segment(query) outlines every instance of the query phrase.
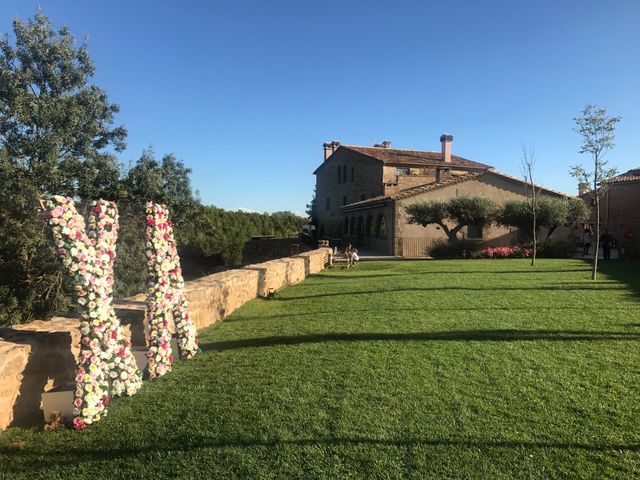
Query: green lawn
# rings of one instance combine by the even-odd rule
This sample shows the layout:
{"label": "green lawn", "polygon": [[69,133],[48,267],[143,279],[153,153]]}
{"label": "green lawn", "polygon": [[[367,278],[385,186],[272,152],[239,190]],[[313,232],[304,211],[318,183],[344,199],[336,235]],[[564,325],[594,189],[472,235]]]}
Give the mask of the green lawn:
{"label": "green lawn", "polygon": [[137,396],[112,402],[109,418],[84,431],[41,432],[12,429],[0,435],[0,476],[4,478],[246,478],[250,479],[313,478],[446,479],[638,478],[640,474],[640,263],[604,264],[600,280],[592,283],[588,265],[578,260],[541,260],[535,270],[524,260],[477,260],[467,261],[382,262],[362,263],[356,271],[335,268],[281,291],[277,299],[251,301],[221,324],[200,332],[202,353],[192,361],[179,363],[170,376],[146,384]]}

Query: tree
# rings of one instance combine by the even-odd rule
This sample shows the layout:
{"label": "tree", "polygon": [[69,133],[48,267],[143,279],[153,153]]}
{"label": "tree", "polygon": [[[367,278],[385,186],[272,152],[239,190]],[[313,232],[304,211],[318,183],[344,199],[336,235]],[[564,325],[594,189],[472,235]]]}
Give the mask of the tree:
{"label": "tree", "polygon": [[533,242],[533,250],[531,260],[531,267],[535,266],[537,254],[537,238],[536,238],[538,207],[540,189],[536,187],[533,177],[533,172],[535,164],[535,153],[531,145],[528,150],[523,143],[522,148],[521,168],[526,184],[527,182],[526,194],[528,211],[531,212],[531,230]]}
{"label": "tree", "polygon": [[617,174],[616,168],[607,168],[608,162],[604,157],[609,150],[614,147],[615,131],[616,124],[622,119],[618,116],[609,117],[606,108],[587,104],[584,109],[581,116],[573,119],[577,125],[575,129],[584,140],[578,153],[590,155],[593,162],[593,170],[587,170],[580,164],[573,166],[569,173],[580,181],[592,186],[591,194],[593,198],[593,212],[595,216],[595,252],[592,265],[592,280],[597,278],[598,255],[600,243],[600,199],[608,187],[608,181]]}
{"label": "tree", "polygon": [[[488,197],[470,196],[459,196],[446,201],[432,201],[415,203],[404,208],[409,215],[409,222],[421,225],[425,227],[431,224],[439,225],[447,236],[450,242],[455,242],[458,234],[463,227],[471,225],[484,225],[494,221],[497,211],[497,207],[494,201]],[[450,226],[451,222],[455,225]]]}
{"label": "tree", "polygon": [[12,46],[7,35],[0,40],[0,143],[12,161],[33,175],[39,192],[62,194],[64,184],[67,189],[64,193],[75,195],[75,169],[69,168],[67,162],[96,158],[108,147],[120,152],[125,146],[126,131],[122,126],[112,127],[114,116],[119,110],[118,106],[109,102],[106,93],[95,85],[89,84],[94,68],[85,43],[76,48],[74,37],[66,26],[54,31],[50,21],[43,13],[37,12],[34,19],[25,23],[16,18],[13,23],[16,46]]}
{"label": "tree", "polygon": [[105,92],[89,82],[95,71],[85,43],[78,46],[67,27],[54,30],[48,18],[38,11],[34,18],[25,22],[18,19],[13,22],[13,39],[6,35],[0,39],[0,188],[4,207],[0,214],[0,323],[13,323],[39,315],[65,311],[68,305],[62,282],[63,272],[55,258],[47,230],[40,217],[38,198],[51,193],[91,198],[102,196],[111,198],[116,194],[119,181],[119,168],[111,152],[123,150],[126,131],[122,126],[112,126],[119,106],[109,102]]}
{"label": "tree", "polygon": [[[547,232],[543,241],[547,241],[558,227],[579,224],[588,218],[589,214],[588,208],[584,202],[577,198],[570,198],[564,199],[545,196],[541,196],[537,198],[536,215],[536,234],[542,228],[546,228]],[[523,229],[529,233],[533,222],[533,213],[528,200],[510,200],[505,202],[498,216],[498,223],[505,226],[511,226]]]}

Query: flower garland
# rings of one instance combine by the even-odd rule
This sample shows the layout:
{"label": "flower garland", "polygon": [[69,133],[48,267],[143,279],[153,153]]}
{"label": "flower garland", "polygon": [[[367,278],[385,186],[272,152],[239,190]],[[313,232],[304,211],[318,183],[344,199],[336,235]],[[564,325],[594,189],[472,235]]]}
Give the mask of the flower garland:
{"label": "flower garland", "polygon": [[167,232],[169,239],[169,248],[168,253],[173,269],[169,271],[169,277],[173,298],[173,304],[172,315],[178,336],[178,347],[181,358],[186,359],[194,358],[198,350],[198,345],[196,329],[190,318],[185,286],[176,245],[173,233],[172,223],[169,219],[167,223]]}
{"label": "flower garland", "polygon": [[86,234],[84,219],[77,211],[71,197],[55,196],[44,203],[44,217],[52,227],[57,252],[71,279],[81,316],[81,337],[80,353],[77,360],[76,387],[74,398],[74,428],[81,429],[106,415],[109,401],[109,379],[114,371],[120,382],[114,382],[114,393],[135,394],[141,385],[141,378],[112,307],[113,262],[117,227],[117,210],[114,203],[103,212],[104,202],[94,203],[90,220],[90,233]]}
{"label": "flower garland", "polygon": [[130,341],[125,337],[122,327],[116,316],[112,303],[113,295],[115,248],[117,238],[119,214],[115,203],[103,200],[93,202],[89,218],[89,238],[95,242],[96,256],[103,261],[103,275],[105,279],[104,288],[105,288],[104,297],[108,303],[108,309],[109,319],[106,323],[107,331],[103,339],[103,347],[105,351],[111,384],[111,392],[114,396],[133,395],[139,390],[142,384],[142,379],[131,351]]}
{"label": "flower garland", "polygon": [[169,318],[173,317],[179,339],[179,348],[181,356],[185,358],[192,358],[198,350],[195,328],[190,320],[178,254],[173,237],[172,224],[168,217],[168,211],[164,205],[148,202],[146,207],[147,225],[146,231],[148,272],[149,279],[146,316],[149,329],[148,371],[150,378],[156,378],[170,371],[173,360],[170,342]]}

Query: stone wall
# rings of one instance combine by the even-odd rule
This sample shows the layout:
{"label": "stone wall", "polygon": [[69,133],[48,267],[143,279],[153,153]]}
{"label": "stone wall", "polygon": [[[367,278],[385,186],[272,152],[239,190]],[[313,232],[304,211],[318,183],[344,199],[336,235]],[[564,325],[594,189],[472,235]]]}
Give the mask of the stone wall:
{"label": "stone wall", "polygon": [[[56,387],[64,387],[72,383],[75,375],[75,359],[79,351],[79,319],[56,317],[48,321],[37,321],[9,328],[0,329],[0,431],[9,426],[27,426],[42,425],[41,394]],[[251,299],[266,295],[271,287],[276,290],[300,282],[308,275],[317,273],[326,267],[331,249],[321,248],[295,256],[217,273],[185,283],[192,319],[199,330],[223,319]],[[146,341],[144,316],[145,308],[145,294],[139,294],[116,304],[116,312],[133,346],[145,346]]]}

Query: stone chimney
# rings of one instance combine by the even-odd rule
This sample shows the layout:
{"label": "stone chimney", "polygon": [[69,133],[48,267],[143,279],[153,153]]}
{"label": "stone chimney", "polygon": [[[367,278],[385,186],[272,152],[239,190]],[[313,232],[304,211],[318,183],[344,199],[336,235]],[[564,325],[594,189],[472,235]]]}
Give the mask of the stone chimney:
{"label": "stone chimney", "polygon": [[382,142],[382,147],[385,148],[390,148],[391,146],[391,141],[386,140]]}
{"label": "stone chimney", "polygon": [[588,184],[584,182],[580,182],[578,186],[578,195],[581,196],[589,192],[589,186]]}
{"label": "stone chimney", "polygon": [[443,162],[447,163],[451,163],[451,153],[453,137],[451,134],[445,134],[441,135],[440,139],[442,147],[442,158]]}
{"label": "stone chimney", "polygon": [[327,161],[330,156],[335,152],[340,145],[340,142],[334,141],[330,141],[332,142],[326,142],[323,144],[324,154],[324,161]]}

